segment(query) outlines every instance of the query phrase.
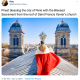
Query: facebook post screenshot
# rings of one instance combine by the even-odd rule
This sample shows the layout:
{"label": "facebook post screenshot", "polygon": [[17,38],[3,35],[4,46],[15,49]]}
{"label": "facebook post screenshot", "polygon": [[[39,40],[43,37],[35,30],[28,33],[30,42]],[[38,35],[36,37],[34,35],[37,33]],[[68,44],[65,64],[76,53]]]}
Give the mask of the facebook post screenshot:
{"label": "facebook post screenshot", "polygon": [[80,25],[79,27],[80,19],[80,0],[0,0],[0,45],[0,56],[0,80],[80,80],[79,75],[80,77],[80,54],[79,56],[80,51],[79,48],[80,50],[79,44],[80,46]]}

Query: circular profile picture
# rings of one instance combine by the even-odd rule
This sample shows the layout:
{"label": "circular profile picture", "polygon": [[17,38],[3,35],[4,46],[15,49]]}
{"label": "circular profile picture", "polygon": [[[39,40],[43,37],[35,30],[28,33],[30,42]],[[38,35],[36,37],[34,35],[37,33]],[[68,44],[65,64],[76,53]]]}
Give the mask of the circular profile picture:
{"label": "circular profile picture", "polygon": [[3,0],[2,3],[3,6],[7,6],[8,5],[8,1],[7,0]]}

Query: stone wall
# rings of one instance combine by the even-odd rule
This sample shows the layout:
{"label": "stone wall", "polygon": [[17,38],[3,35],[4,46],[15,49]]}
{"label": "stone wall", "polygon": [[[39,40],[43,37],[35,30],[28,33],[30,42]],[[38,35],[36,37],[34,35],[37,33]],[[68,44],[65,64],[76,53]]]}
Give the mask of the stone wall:
{"label": "stone wall", "polygon": [[[55,53],[57,54],[61,53],[60,54],[68,53],[69,55],[70,51],[70,32],[56,32],[55,35]],[[64,38],[66,38],[66,45],[61,45],[61,39],[64,35]]]}
{"label": "stone wall", "polygon": [[[10,31],[10,52],[8,58],[9,56],[10,60],[15,58],[23,54],[24,54],[24,34],[23,33],[19,33],[15,32],[17,33],[11,33]],[[13,43],[13,39],[15,35],[17,36],[19,41],[18,42],[19,44],[14,46]]]}

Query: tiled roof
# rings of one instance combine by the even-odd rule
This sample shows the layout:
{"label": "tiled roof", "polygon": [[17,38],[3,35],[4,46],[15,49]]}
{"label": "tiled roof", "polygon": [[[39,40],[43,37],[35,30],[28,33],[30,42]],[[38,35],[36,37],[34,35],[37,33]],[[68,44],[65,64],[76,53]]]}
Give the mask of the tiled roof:
{"label": "tiled roof", "polygon": [[[37,68],[36,65],[36,57],[34,55],[36,51],[36,49],[33,50],[15,59],[4,66],[2,68],[2,75],[36,75]],[[77,75],[78,73],[78,68],[73,65],[62,58],[60,56],[61,60],[61,61],[59,65],[54,69],[50,72],[50,75]]]}
{"label": "tiled roof", "polygon": [[69,26],[68,24],[62,21],[61,22],[61,23],[57,25],[56,31],[70,31]]}
{"label": "tiled roof", "polygon": [[24,31],[22,25],[17,21],[13,23],[12,23],[10,28],[9,31],[10,32],[18,32],[16,33],[20,32],[24,33]]}

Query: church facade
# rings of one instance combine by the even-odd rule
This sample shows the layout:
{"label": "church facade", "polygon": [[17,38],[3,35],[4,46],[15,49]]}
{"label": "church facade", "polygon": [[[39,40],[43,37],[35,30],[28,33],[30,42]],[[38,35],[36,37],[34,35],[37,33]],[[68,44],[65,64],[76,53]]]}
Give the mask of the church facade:
{"label": "church facade", "polygon": [[65,56],[68,55],[69,55],[70,51],[70,32],[71,32],[69,28],[69,25],[63,21],[61,21],[61,23],[57,25],[57,27],[55,33],[55,53],[58,55],[62,55],[60,56],[64,55],[62,56],[66,55]]}
{"label": "church facade", "polygon": [[15,58],[24,54],[24,33],[22,25],[18,22],[18,20],[15,21],[17,22],[12,23],[10,29],[9,28],[10,41],[10,46],[9,50],[10,49],[9,55],[8,58],[9,56],[9,61]]}

